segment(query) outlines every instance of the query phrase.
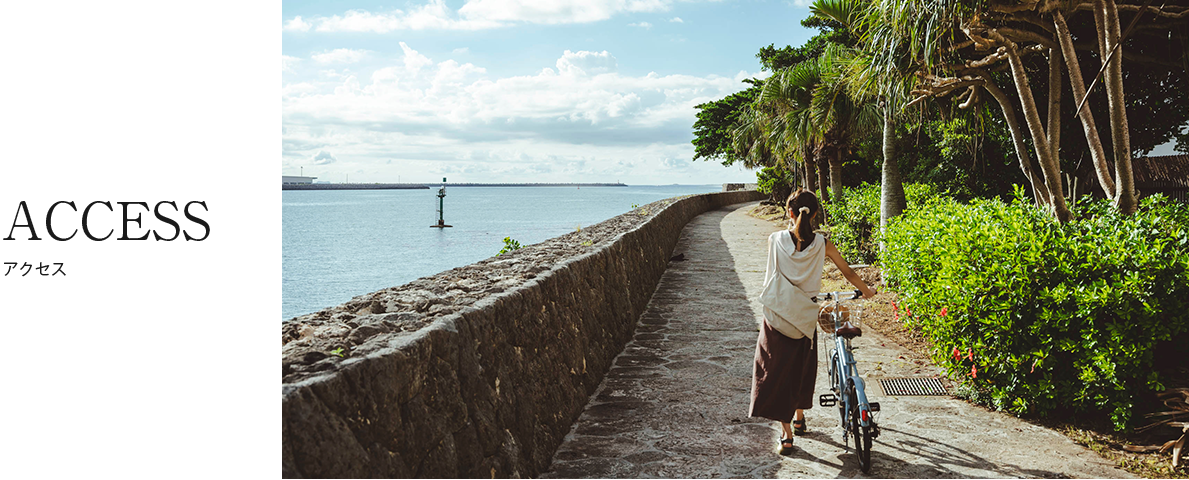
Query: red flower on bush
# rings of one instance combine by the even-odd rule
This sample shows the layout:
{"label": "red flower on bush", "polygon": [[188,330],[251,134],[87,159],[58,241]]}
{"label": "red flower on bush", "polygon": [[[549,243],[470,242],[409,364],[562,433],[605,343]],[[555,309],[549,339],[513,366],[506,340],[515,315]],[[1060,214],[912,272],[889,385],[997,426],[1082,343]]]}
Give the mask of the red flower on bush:
{"label": "red flower on bush", "polygon": [[890,302],[893,308],[893,311],[896,312],[898,311],[898,307],[895,301],[892,301]]}
{"label": "red flower on bush", "polygon": [[947,315],[948,307],[943,307],[940,313],[940,316],[944,316],[943,317]]}
{"label": "red flower on bush", "polygon": [[970,376],[974,378],[977,378],[977,367],[976,365],[972,365],[972,369],[969,375]]}
{"label": "red flower on bush", "polygon": [[971,351],[968,347],[967,358],[967,359],[973,361],[973,357],[972,350]]}
{"label": "red flower on bush", "polygon": [[961,355],[959,348],[955,346],[952,351],[952,355],[956,361],[957,360],[960,359]]}

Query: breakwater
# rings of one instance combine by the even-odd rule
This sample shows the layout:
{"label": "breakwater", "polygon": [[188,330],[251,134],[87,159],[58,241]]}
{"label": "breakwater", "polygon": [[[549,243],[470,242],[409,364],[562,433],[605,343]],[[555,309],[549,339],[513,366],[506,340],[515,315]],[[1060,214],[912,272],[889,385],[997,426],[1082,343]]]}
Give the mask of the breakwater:
{"label": "breakwater", "polygon": [[683,226],[696,215],[721,206],[764,198],[754,190],[697,195],[655,202],[591,227],[502,256],[412,282],[408,285],[360,296],[335,308],[297,318],[283,326],[282,403],[282,475],[288,477],[533,477],[548,467],[551,457],[617,354],[628,341],[663,272]]}
{"label": "breakwater", "polygon": [[622,183],[446,183],[446,187],[627,187],[627,185]]}
{"label": "breakwater", "polygon": [[[282,190],[373,190],[396,189],[427,189],[444,185],[439,183],[427,184],[389,183],[282,183]],[[579,187],[626,187],[626,184],[618,183],[445,183],[446,187]]]}
{"label": "breakwater", "polygon": [[282,184],[282,190],[376,190],[399,189],[429,189],[430,187],[424,184],[390,183],[335,183],[299,184],[289,183],[287,184]]}

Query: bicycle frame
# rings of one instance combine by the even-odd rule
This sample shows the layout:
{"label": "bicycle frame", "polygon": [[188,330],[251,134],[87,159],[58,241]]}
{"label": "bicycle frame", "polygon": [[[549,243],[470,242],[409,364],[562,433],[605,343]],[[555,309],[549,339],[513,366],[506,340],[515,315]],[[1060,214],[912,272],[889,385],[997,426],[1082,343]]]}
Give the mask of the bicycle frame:
{"label": "bicycle frame", "polygon": [[[841,410],[845,412],[850,411],[849,398],[843,395],[853,384],[856,394],[860,413],[860,425],[869,428],[872,424],[872,409],[865,393],[865,382],[857,372],[856,361],[851,350],[850,339],[834,334],[834,346],[830,353],[831,357],[831,363],[830,367],[832,390],[843,399]],[[842,372],[840,377],[837,372]]]}
{"label": "bicycle frame", "polygon": [[[855,435],[855,446],[860,455],[860,465],[865,473],[870,469],[870,439],[878,435],[878,430],[873,413],[880,410],[878,403],[869,402],[865,390],[865,382],[859,374],[851,346],[851,339],[837,333],[844,325],[843,315],[838,308],[829,313],[834,323],[834,331],[828,332],[833,338],[834,344],[829,354],[830,359],[829,370],[832,394],[819,395],[819,403],[824,407],[838,405],[840,422],[843,432],[843,444],[849,449],[848,436]],[[831,292],[819,294],[814,300],[832,300],[839,304],[843,301],[859,298],[863,295],[859,290],[849,292]],[[857,410],[858,419],[856,427],[862,429],[866,448],[866,460],[863,459],[863,448],[860,444],[859,431],[855,428],[848,428],[847,421],[853,421],[849,414]]]}

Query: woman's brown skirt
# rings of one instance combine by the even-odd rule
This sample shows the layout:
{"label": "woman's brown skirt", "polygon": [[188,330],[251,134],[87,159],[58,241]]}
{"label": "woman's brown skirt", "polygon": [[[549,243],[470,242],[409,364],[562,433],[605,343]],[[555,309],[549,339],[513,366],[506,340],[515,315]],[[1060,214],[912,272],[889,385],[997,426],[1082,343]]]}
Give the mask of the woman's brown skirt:
{"label": "woman's brown skirt", "polygon": [[797,409],[812,409],[817,370],[816,330],[813,338],[792,339],[782,334],[763,321],[757,343],[753,373],[753,386],[749,416],[767,418],[786,423],[791,422]]}

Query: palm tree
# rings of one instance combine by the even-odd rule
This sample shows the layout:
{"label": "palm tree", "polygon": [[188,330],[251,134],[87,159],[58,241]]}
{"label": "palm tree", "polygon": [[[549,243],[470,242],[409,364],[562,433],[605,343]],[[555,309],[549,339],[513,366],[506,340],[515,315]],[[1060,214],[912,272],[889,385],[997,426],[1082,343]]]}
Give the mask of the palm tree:
{"label": "palm tree", "polygon": [[762,85],[761,90],[755,101],[746,107],[740,116],[738,125],[732,132],[732,140],[736,151],[740,153],[746,167],[753,168],[778,164],[797,174],[808,188],[813,189],[816,183],[814,176],[814,157],[819,150],[805,112],[810,107],[812,91],[789,81],[788,71],[779,71]]}
{"label": "palm tree", "polygon": [[831,193],[835,202],[841,200],[843,181],[842,166],[845,153],[853,149],[863,135],[875,129],[879,122],[875,104],[853,95],[848,87],[846,72],[838,67],[846,56],[846,51],[841,47],[829,47],[819,59],[801,63],[791,71],[794,81],[813,91],[809,109],[806,113],[815,139],[819,141],[821,154],[828,159]]}
{"label": "palm tree", "polygon": [[[828,49],[821,59],[809,60],[781,70],[765,81],[758,96],[740,117],[740,123],[732,133],[735,148],[743,157],[746,165],[772,165],[778,162],[803,176],[807,185],[812,185],[810,178],[814,169],[810,157],[817,159],[821,201],[839,200],[841,195],[843,154],[857,144],[858,138],[876,124],[874,105],[857,101],[848,91],[841,72],[835,66],[834,54]],[[829,189],[824,175],[829,170]]]}
{"label": "palm tree", "polygon": [[[744,107],[735,127],[731,132],[732,146],[739,155],[745,167],[754,169],[769,166],[779,166],[796,174],[807,184],[802,162],[794,161],[804,152],[792,137],[783,113],[796,106],[787,99],[773,97],[771,91],[765,102],[756,101]],[[772,85],[770,81],[764,84]]]}
{"label": "palm tree", "polygon": [[[997,14],[987,11],[983,2],[966,0],[875,0],[871,7],[875,12],[904,43],[918,65],[920,79],[911,94],[918,96],[910,104],[932,97],[939,97],[962,90],[963,109],[977,101],[979,88],[990,94],[999,104],[1012,135],[1022,171],[1029,180],[1037,203],[1049,209],[1059,221],[1068,221],[1069,214],[1062,191],[1060,168],[1050,137],[1045,131],[1022,61],[1022,55],[1040,53],[1040,49],[1021,43],[1039,36],[1028,30],[987,24],[987,19]],[[1013,84],[1039,164],[1041,175],[1036,174],[1024,142],[1024,132],[1016,115],[1014,103],[998,86],[992,70],[1005,71]]]}
{"label": "palm tree", "polygon": [[856,49],[836,55],[853,98],[879,103],[883,116],[881,186],[881,210],[880,227],[883,231],[890,219],[901,214],[906,208],[906,200],[895,151],[895,119],[900,111],[898,107],[907,101],[905,93],[913,77],[908,73],[911,66],[900,38],[868,8],[869,4],[855,0],[816,0],[809,10],[817,16],[834,20],[845,26],[860,39]]}

